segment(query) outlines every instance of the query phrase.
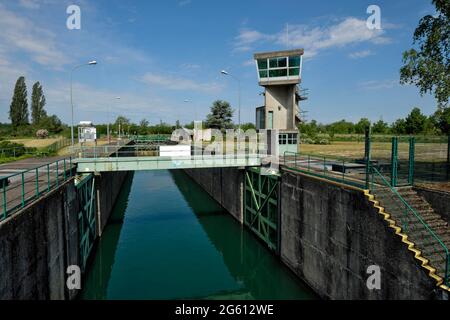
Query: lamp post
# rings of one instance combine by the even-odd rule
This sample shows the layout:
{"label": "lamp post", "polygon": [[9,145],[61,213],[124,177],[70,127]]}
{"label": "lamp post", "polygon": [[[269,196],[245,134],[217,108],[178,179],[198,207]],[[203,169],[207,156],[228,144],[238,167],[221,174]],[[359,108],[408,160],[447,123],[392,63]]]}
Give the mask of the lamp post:
{"label": "lamp post", "polygon": [[73,95],[73,72],[77,69],[84,66],[92,65],[96,65],[97,63],[98,62],[94,60],[84,64],[78,65],[72,68],[70,78],[70,90],[71,110],[71,142],[72,152],[74,148],[74,118]]}
{"label": "lamp post", "polygon": [[240,117],[241,113],[241,89],[240,80],[232,74],[231,74],[225,70],[222,70],[221,73],[223,75],[229,76],[236,80],[238,83],[238,125],[239,131],[240,133],[241,121]]}

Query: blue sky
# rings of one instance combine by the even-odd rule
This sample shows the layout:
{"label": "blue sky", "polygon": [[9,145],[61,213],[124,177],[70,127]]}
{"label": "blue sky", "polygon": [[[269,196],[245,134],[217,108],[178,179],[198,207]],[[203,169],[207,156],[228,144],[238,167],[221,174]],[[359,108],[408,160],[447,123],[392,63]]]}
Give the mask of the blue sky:
{"label": "blue sky", "polygon": [[[183,123],[193,120],[195,114],[204,119],[213,100],[226,99],[237,109],[237,84],[232,78],[221,76],[219,70],[226,69],[240,79],[242,86],[242,122],[254,121],[255,107],[263,104],[254,63],[252,59],[254,52],[299,48],[305,49],[301,87],[309,89],[309,99],[300,106],[307,111],[307,120],[315,119],[325,123],[342,119],[356,121],[363,116],[375,121],[381,118],[389,122],[404,116],[415,106],[420,106],[426,115],[434,112],[436,103],[431,95],[420,97],[416,87],[399,85],[399,74],[402,52],[411,47],[414,30],[422,16],[434,13],[430,0],[370,1],[355,0],[335,1],[256,1],[170,0],[160,1],[0,0],[0,122],[7,122],[9,106],[16,79],[22,74],[26,77],[29,94],[34,81],[41,81],[46,95],[48,113],[56,114],[66,123],[70,122],[70,71],[73,66],[94,59],[98,61],[98,65],[78,69],[74,74],[75,121],[86,120],[106,122],[108,107],[113,117],[124,115],[137,122],[145,117],[152,124],[162,121],[173,123],[178,119]],[[66,26],[66,7],[72,3],[81,8],[81,30],[69,30]],[[376,3],[381,9],[381,30],[366,29],[367,7]],[[289,36],[285,37],[288,25]]]}

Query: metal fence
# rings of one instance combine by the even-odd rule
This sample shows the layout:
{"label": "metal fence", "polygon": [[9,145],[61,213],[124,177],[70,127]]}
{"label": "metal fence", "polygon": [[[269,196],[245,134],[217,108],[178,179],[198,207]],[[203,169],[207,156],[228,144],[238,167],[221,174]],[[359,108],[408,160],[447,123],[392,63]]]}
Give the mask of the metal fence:
{"label": "metal fence", "polygon": [[382,175],[375,167],[370,166],[370,183],[369,185],[370,193],[375,196],[375,200],[379,201],[386,211],[397,223],[404,233],[408,235],[408,239],[416,244],[417,248],[422,250],[422,254],[427,258],[435,269],[437,274],[444,279],[444,283],[448,285],[450,280],[450,260],[449,249],[442,239],[425,220],[402,196],[390,183],[387,178]]}
{"label": "metal fence", "polygon": [[73,176],[74,172],[71,158],[60,160],[10,175],[0,177],[0,202],[1,206],[0,215],[0,220],[3,220],[18,210],[25,207],[29,203],[48,193]]}
{"label": "metal fence", "polygon": [[70,140],[65,138],[53,143],[46,147],[40,148],[30,147],[26,147],[22,146],[10,148],[4,148],[0,149],[0,159],[11,158],[17,158],[25,155],[40,156],[47,156],[55,153],[59,150],[65,147],[70,145]]}
{"label": "metal fence", "polygon": [[362,188],[364,188],[366,183],[366,165],[363,163],[356,163],[352,160],[341,158],[332,158],[324,156],[322,157],[310,155],[302,155],[298,153],[286,151],[283,155],[281,163],[288,169],[313,175],[337,182]]}

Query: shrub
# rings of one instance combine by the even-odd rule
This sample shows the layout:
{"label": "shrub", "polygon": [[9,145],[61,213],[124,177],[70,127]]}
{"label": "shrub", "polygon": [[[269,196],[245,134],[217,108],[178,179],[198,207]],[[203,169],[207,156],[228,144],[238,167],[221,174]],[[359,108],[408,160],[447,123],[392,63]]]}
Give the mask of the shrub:
{"label": "shrub", "polygon": [[40,139],[43,139],[48,138],[49,134],[48,130],[44,129],[40,129],[36,131],[36,137]]}

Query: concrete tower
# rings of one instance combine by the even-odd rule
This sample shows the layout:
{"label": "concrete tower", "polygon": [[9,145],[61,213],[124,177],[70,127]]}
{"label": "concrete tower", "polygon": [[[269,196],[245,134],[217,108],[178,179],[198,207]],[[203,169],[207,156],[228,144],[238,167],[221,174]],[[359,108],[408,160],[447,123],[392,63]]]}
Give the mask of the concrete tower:
{"label": "concrete tower", "polygon": [[277,129],[279,132],[278,141],[280,155],[285,151],[290,151],[297,152],[298,134],[298,125],[300,121],[298,102],[302,99],[299,93],[298,85],[301,80],[301,74],[303,49],[260,53],[253,54],[256,64],[258,73],[259,85],[265,88],[264,94],[265,98],[265,105],[256,109],[256,129]]}

